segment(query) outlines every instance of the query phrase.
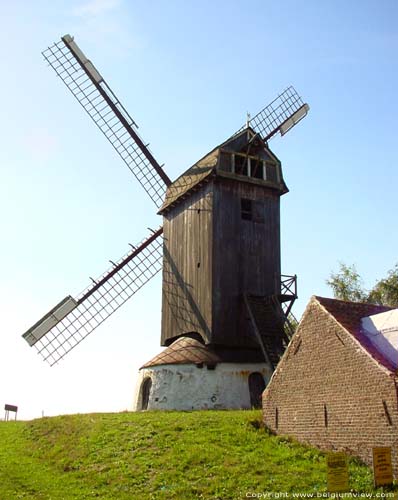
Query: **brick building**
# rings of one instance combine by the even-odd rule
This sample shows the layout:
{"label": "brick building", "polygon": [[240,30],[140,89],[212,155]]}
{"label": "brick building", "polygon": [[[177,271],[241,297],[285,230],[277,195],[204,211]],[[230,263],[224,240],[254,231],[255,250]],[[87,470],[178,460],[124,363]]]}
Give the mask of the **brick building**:
{"label": "brick building", "polygon": [[[398,478],[398,386],[397,365],[398,353],[397,338],[398,328],[387,321],[393,314],[396,322],[398,311],[386,307],[330,299],[314,296],[310,300],[297,330],[263,394],[263,412],[265,424],[276,433],[293,436],[299,440],[322,448],[345,451],[359,457],[369,464],[372,459],[372,446],[392,446],[394,474]],[[373,318],[378,318],[379,329],[388,322],[385,331],[393,332],[393,340],[388,341],[382,335],[382,331],[369,331],[366,325],[372,323]],[[374,339],[382,339],[385,345],[381,345]]]}

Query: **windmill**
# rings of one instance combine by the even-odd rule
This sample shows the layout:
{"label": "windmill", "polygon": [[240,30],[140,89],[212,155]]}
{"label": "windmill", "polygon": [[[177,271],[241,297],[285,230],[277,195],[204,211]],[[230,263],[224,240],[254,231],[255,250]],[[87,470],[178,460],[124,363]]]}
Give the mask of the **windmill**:
{"label": "windmill", "polygon": [[[108,140],[152,200],[164,221],[165,226],[153,231],[97,279],[76,297],[68,295],[27,331],[23,336],[30,346],[34,346],[49,365],[54,365],[112,314],[163,268],[161,345],[166,346],[166,356],[181,358],[177,363],[193,356],[197,366],[204,362],[208,368],[225,360],[265,363],[272,371],[289,340],[289,314],[296,296],[296,278],[283,276],[280,270],[279,197],[288,191],[284,181],[280,162],[268,147],[268,141],[279,132],[282,136],[304,117],[310,109],[290,86],[232,136],[172,182],[138,133],[136,124],[94,65],[84,54],[70,35],[66,35],[44,51],[44,57]],[[147,407],[150,392],[150,384],[140,387],[141,406]]]}

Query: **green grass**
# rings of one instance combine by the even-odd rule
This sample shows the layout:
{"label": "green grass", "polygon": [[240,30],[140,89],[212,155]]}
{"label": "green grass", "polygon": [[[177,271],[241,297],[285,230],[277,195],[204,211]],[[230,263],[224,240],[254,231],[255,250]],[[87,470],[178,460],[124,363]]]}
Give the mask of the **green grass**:
{"label": "green grass", "polygon": [[[259,423],[261,418],[260,411],[198,411],[194,412],[159,412],[73,415],[39,419],[28,422],[0,422],[0,500],[29,499],[86,499],[94,498],[123,500],[160,499],[244,499],[248,493],[282,492],[326,492],[326,473],[325,456],[322,452],[299,444],[289,439],[270,435]],[[371,470],[353,458],[349,461],[351,488],[356,491],[373,492]]]}

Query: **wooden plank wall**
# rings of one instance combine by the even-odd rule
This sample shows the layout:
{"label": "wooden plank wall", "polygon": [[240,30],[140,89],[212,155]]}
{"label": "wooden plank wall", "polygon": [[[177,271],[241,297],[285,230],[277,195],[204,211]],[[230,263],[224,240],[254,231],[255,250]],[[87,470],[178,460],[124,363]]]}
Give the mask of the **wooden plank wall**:
{"label": "wooden plank wall", "polygon": [[211,188],[212,182],[205,184],[197,191],[181,202],[164,216],[164,255],[162,301],[162,322],[161,345],[169,345],[173,339],[182,334],[192,332],[198,332],[206,342],[210,342],[211,332],[212,306],[212,204],[213,194]]}
{"label": "wooden plank wall", "polygon": [[[213,315],[212,342],[218,344],[248,346],[253,345],[253,338],[243,301],[243,293],[265,295],[279,293],[280,267],[280,198],[279,193],[268,188],[248,183],[219,178],[214,190],[213,207],[214,212],[213,283]],[[241,219],[241,198],[255,200],[263,222]]]}
{"label": "wooden plank wall", "polygon": [[[177,337],[185,333],[198,332],[207,343],[229,346],[252,347],[256,345],[246,309],[243,302],[243,294],[266,295],[279,293],[280,279],[280,193],[267,187],[238,180],[218,177],[215,181],[210,181],[171,210],[164,218],[164,254],[162,308],[162,328],[161,345],[168,345]],[[241,198],[255,201],[255,220],[244,220],[241,216]]]}

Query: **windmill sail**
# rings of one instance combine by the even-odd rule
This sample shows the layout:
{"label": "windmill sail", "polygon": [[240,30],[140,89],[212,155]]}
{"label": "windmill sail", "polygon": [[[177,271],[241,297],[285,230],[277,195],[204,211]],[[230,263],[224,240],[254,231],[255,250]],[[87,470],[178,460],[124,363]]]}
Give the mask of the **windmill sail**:
{"label": "windmill sail", "polygon": [[163,228],[160,228],[149,237],[123,257],[75,299],[69,296],[64,299],[26,332],[23,336],[30,346],[35,346],[44,359],[52,365],[62,358],[140,289],[147,282],[161,270],[162,262]]}
{"label": "windmill sail", "polygon": [[85,110],[96,124],[143,187],[158,208],[162,203],[166,188],[171,182],[137,132],[138,127],[95,67],[86,57],[70,35],[65,35],[60,41],[51,46],[42,53],[45,58]]}
{"label": "windmill sail", "polygon": [[[266,142],[278,132],[282,135],[286,133],[303,118],[305,117],[309,110],[309,105],[303,102],[301,98],[297,93],[293,86],[289,87],[257,114],[247,122]],[[245,127],[242,127],[237,133],[241,132]]]}

